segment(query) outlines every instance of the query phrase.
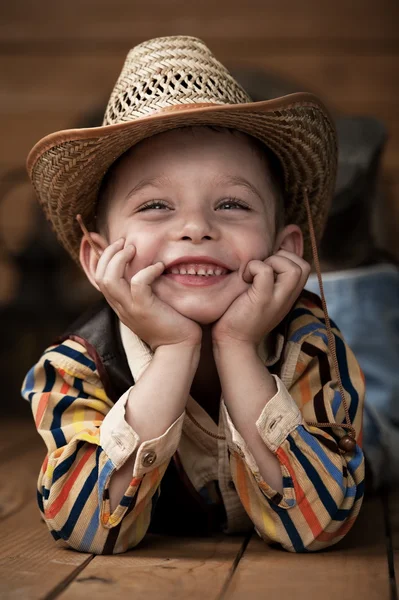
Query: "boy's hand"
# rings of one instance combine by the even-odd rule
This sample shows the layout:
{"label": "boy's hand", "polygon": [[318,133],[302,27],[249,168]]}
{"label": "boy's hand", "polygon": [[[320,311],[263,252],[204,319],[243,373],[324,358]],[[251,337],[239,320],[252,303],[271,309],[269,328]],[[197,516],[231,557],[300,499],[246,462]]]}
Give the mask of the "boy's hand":
{"label": "boy's hand", "polygon": [[213,342],[217,344],[244,342],[257,346],[265,335],[271,331],[279,324],[289,311],[305,285],[311,269],[310,265],[304,260],[293,253],[285,250],[280,250],[275,254],[262,261],[258,260],[249,261],[244,271],[243,280],[250,284],[249,289],[237,298],[212,328],[212,334]]}
{"label": "boy's hand", "polygon": [[149,266],[136,273],[132,278],[129,284],[125,277],[125,268],[135,255],[136,249],[132,244],[123,248],[124,240],[121,239],[107,247],[100,257],[96,271],[95,280],[100,290],[121,321],[150,346],[153,351],[160,346],[179,344],[190,346],[200,345],[202,335],[202,330],[198,324],[182,315],[170,306],[159,299],[153,292],[151,285],[164,271],[164,264],[160,262]]}

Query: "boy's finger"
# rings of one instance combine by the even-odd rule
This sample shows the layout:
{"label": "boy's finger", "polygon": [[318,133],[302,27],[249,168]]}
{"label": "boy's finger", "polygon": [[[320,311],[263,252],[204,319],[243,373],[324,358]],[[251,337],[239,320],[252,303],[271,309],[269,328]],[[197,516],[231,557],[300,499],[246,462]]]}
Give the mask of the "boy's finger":
{"label": "boy's finger", "polygon": [[306,271],[308,268],[310,271],[310,266],[308,262],[303,259],[303,258],[292,252],[282,249],[281,249],[273,256],[281,256],[286,258],[299,265],[302,269]]}
{"label": "boy's finger", "polygon": [[270,289],[274,282],[274,272],[272,266],[266,264],[261,261],[257,260],[251,260],[247,265],[245,271],[244,269],[243,278],[247,283],[251,282],[253,287],[256,292],[262,293],[266,289]]}
{"label": "boy's finger", "polygon": [[103,252],[98,262],[95,276],[96,280],[101,280],[103,277],[107,266],[110,260],[116,253],[122,249],[124,241],[121,237],[120,239],[113,243],[108,246]]}
{"label": "boy's finger", "polygon": [[243,272],[242,276],[245,282],[249,284],[251,284],[256,274],[258,274],[263,265],[262,260],[252,259],[247,264]]}
{"label": "boy's finger", "polygon": [[158,277],[163,273],[165,267],[162,262],[158,262],[145,268],[136,273],[131,279],[131,285],[138,284],[151,285],[155,280]]}
{"label": "boy's finger", "polygon": [[118,252],[115,253],[109,261],[104,274],[104,279],[114,280],[116,281],[125,277],[125,270],[127,265],[134,257],[136,253],[136,247],[130,244]]}
{"label": "boy's finger", "polygon": [[267,259],[267,263],[271,266],[277,275],[274,292],[277,301],[283,301],[288,296],[293,295],[296,297],[305,284],[307,278],[309,274],[310,268],[309,263],[301,260],[300,264],[296,261],[291,260],[291,255],[290,258],[274,255]]}

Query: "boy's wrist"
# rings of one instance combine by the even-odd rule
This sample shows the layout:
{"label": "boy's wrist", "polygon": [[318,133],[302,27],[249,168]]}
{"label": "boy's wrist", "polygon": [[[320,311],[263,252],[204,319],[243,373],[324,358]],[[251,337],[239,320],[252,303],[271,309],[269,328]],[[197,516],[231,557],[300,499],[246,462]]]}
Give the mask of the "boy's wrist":
{"label": "boy's wrist", "polygon": [[160,362],[168,372],[177,374],[176,365],[178,365],[178,373],[183,377],[187,375],[190,379],[190,383],[196,372],[199,364],[201,351],[201,344],[190,344],[176,343],[178,344],[162,345],[157,348],[154,353],[154,358],[156,362]]}
{"label": "boy's wrist", "polygon": [[154,352],[154,355],[181,357],[186,357],[190,356],[194,359],[196,358],[200,359],[201,344],[201,340],[196,341],[192,340],[194,341],[178,342],[180,343],[162,345],[158,346]]}
{"label": "boy's wrist", "polygon": [[215,361],[222,356],[231,355],[249,356],[254,355],[258,356],[258,344],[253,341],[246,341],[229,339],[224,341],[218,340],[214,340],[212,345]]}

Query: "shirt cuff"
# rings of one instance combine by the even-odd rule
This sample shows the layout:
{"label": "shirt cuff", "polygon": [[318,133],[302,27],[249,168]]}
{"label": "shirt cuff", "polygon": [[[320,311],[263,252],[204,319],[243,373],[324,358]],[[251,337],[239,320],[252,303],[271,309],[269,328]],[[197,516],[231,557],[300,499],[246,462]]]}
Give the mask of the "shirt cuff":
{"label": "shirt cuff", "polygon": [[137,451],[132,477],[140,477],[162,464],[171,458],[176,451],[179,444],[184,420],[184,411],[178,418],[161,436],[141,443],[138,435],[125,419],[125,409],[132,386],[126,391],[105,416],[100,428],[100,444],[118,470],[132,454]]}
{"label": "shirt cuff", "polygon": [[[263,441],[270,450],[275,453],[279,447],[291,432],[299,425],[303,422],[302,415],[298,407],[279,377],[272,375],[275,379],[277,390],[276,394],[268,401],[256,422],[257,429]],[[232,450],[237,452],[241,457],[245,459],[250,468],[257,469],[253,456],[248,447],[245,441],[235,427],[231,419],[224,402],[222,402],[222,409],[227,427],[226,436],[228,444]]]}
{"label": "shirt cuff", "polygon": [[303,423],[303,418],[299,408],[283,383],[279,377],[273,375],[276,383],[277,391],[264,408],[256,423],[257,429],[263,441],[270,450],[275,453],[290,433]]}

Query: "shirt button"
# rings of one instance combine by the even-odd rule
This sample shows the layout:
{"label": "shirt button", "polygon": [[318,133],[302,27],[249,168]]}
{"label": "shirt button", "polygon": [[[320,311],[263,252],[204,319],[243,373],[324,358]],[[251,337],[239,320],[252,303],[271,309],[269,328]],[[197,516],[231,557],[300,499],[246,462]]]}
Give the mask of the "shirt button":
{"label": "shirt button", "polygon": [[146,452],[145,452],[142,458],[142,466],[147,467],[148,467],[154,464],[156,460],[157,456],[155,452],[153,451],[148,451]]}

